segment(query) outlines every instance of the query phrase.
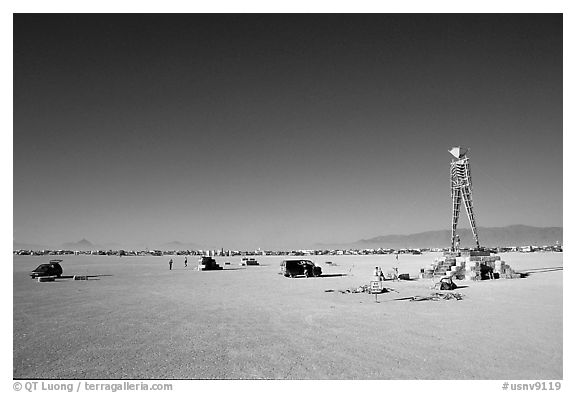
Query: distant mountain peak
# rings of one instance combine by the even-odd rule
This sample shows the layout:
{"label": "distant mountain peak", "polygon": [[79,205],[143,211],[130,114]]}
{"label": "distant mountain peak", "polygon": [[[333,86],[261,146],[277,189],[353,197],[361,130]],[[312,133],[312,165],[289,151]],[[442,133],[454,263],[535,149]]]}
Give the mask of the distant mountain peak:
{"label": "distant mountain peak", "polygon": [[78,249],[85,248],[83,249],[95,248],[94,244],[87,240],[87,239],[84,238],[77,242],[69,242],[62,244],[62,248],[65,249]]}

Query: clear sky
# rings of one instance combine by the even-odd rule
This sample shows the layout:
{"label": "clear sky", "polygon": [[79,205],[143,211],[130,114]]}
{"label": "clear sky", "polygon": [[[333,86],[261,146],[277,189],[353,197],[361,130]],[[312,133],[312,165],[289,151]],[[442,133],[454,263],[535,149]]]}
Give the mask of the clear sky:
{"label": "clear sky", "polygon": [[562,15],[115,15],[43,15],[14,16],[14,241],[54,246],[85,238],[96,244],[118,243],[125,247],[153,246],[174,240],[221,248],[299,248],[321,243],[351,242],[363,238],[450,228],[449,148],[458,145],[469,147],[476,221],[479,226],[529,225],[562,227]]}

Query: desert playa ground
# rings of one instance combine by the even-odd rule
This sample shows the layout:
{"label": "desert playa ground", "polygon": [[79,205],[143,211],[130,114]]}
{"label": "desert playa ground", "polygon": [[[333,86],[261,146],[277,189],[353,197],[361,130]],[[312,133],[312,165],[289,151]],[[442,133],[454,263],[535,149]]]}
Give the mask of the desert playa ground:
{"label": "desert playa ground", "polygon": [[[386,271],[395,264],[394,256],[323,256],[307,257],[322,266],[324,276],[316,278],[285,278],[278,274],[281,257],[258,257],[261,266],[239,267],[240,258],[217,258],[224,271],[196,271],[196,257],[188,257],[188,268],[184,268],[183,257],[176,257],[173,271],[168,270],[168,257],[63,256],[64,275],[93,275],[89,281],[61,280],[43,283],[30,279],[27,273],[51,257],[15,256],[13,282],[13,378],[106,379],[214,379],[510,379],[551,380],[563,378],[562,253],[507,253],[500,256],[517,271],[531,272],[527,278],[476,282],[458,281],[462,287],[454,291],[463,295],[463,300],[420,301],[395,300],[417,295],[430,295],[432,281],[427,279],[384,283],[397,291],[375,296],[364,293],[338,293],[340,289],[354,288],[369,282],[375,265]],[[400,272],[417,277],[420,268],[432,262],[438,254],[427,253],[417,256],[402,255],[399,262]]]}

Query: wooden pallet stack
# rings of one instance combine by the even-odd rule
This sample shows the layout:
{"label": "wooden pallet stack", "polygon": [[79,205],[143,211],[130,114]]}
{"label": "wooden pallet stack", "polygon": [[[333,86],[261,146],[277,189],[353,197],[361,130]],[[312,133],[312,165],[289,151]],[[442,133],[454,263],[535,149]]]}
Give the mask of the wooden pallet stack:
{"label": "wooden pallet stack", "polygon": [[456,279],[465,280],[477,280],[503,278],[516,278],[521,277],[507,264],[501,260],[500,256],[492,255],[489,252],[469,250],[471,251],[453,252],[447,252],[441,257],[435,259],[434,263],[421,270],[420,278],[429,278],[449,276]]}

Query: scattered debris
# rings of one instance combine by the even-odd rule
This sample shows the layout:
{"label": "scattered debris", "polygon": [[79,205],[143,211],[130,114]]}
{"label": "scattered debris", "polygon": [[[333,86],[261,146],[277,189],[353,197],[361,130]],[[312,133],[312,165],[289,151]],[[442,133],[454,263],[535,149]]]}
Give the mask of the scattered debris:
{"label": "scattered debris", "polygon": [[339,293],[361,293],[368,292],[369,288],[369,285],[365,284],[367,285],[363,285],[356,288],[351,288],[343,290],[338,290]]}
{"label": "scattered debris", "polygon": [[[369,284],[368,284],[357,287],[342,290],[338,290],[338,293],[346,294],[349,293],[371,293]],[[391,288],[382,288],[382,289],[380,293],[395,292],[399,292]],[[332,292],[335,290],[325,290],[325,292]]]}
{"label": "scattered debris", "polygon": [[462,300],[464,295],[457,293],[444,293],[436,292],[431,294],[428,296],[414,296],[405,298],[393,299],[396,300],[400,300],[421,301],[428,301],[451,300]]}

